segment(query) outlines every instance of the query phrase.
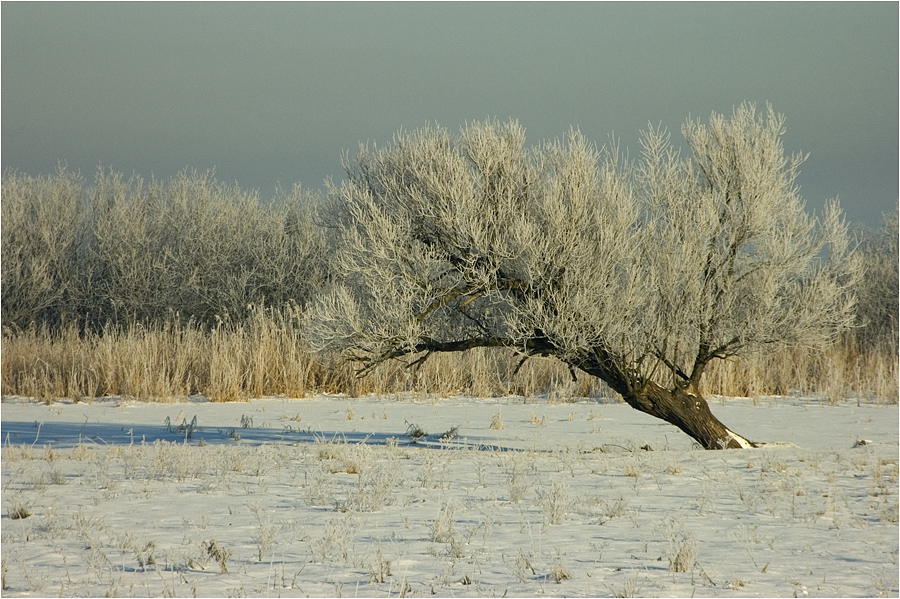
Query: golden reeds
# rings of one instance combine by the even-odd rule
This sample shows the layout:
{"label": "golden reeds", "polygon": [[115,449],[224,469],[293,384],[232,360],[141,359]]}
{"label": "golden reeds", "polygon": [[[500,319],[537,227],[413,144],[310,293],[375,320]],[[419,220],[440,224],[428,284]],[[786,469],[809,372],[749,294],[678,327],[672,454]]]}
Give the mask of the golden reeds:
{"label": "golden reeds", "polygon": [[[531,358],[515,373],[520,358],[510,351],[498,348],[480,349],[458,354],[437,354],[412,369],[397,361],[383,363],[366,378],[357,378],[351,364],[328,363],[307,349],[303,338],[301,316],[294,306],[282,310],[258,309],[240,325],[222,322],[213,327],[170,320],[161,325],[109,326],[102,333],[82,332],[70,324],[53,333],[45,327],[5,333],[2,340],[2,393],[49,400],[60,398],[87,400],[102,396],[121,396],[153,401],[173,401],[197,394],[220,402],[267,396],[301,397],[318,392],[344,393],[350,396],[425,394],[439,396],[466,394],[475,396],[518,395],[563,402],[577,396],[616,401],[616,396],[600,381],[580,374],[574,382],[566,366],[551,359]],[[817,352],[794,350],[751,356],[738,361],[717,361],[708,368],[702,390],[706,395],[753,396],[795,393],[824,397],[833,403],[845,399],[898,403],[898,363],[896,346],[860,353],[850,336],[837,345]]]}

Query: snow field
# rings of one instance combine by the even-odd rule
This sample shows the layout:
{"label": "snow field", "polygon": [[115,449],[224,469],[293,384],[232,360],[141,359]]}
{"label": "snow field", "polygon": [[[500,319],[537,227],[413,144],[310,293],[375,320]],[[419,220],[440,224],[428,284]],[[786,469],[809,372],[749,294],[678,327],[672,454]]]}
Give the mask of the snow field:
{"label": "snow field", "polygon": [[2,407],[2,549],[4,596],[77,595],[180,596],[767,596],[898,596],[898,432],[896,407],[821,406],[809,400],[773,398],[764,406],[737,399],[711,408],[727,424],[753,440],[785,441],[795,444],[719,452],[696,450],[685,435],[624,405],[588,402],[549,404],[515,398],[430,400],[352,399],[321,396],[307,400],[264,399],[242,404],[143,404],[119,400],[43,405],[6,397]]}

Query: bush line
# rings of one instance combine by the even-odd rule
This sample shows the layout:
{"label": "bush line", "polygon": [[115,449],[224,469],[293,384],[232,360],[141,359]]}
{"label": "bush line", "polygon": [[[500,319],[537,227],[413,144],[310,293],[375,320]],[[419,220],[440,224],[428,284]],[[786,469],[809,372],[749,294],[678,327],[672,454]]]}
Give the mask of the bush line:
{"label": "bush line", "polygon": [[[92,185],[63,169],[48,178],[6,173],[2,182],[2,393],[44,399],[122,396],[168,402],[200,394],[220,402],[275,395],[302,397],[320,391],[353,395],[406,393],[545,396],[553,402],[581,396],[613,401],[617,398],[602,382],[581,376],[573,382],[566,366],[546,359],[530,359],[517,371],[520,357],[502,348],[436,356],[414,369],[397,362],[382,365],[364,379],[356,378],[352,365],[334,363],[310,350],[304,338],[304,306],[329,279],[328,217],[320,194],[295,187],[263,203],[255,192],[217,182],[211,173],[183,172],[170,181],[145,181],[100,169]],[[897,214],[887,217],[882,231],[859,230],[860,250],[867,271],[858,288],[859,327],[831,347],[758,355],[736,362],[714,362],[706,373],[703,393],[736,397],[796,393],[821,395],[833,402],[852,396],[860,400],[898,403]]]}

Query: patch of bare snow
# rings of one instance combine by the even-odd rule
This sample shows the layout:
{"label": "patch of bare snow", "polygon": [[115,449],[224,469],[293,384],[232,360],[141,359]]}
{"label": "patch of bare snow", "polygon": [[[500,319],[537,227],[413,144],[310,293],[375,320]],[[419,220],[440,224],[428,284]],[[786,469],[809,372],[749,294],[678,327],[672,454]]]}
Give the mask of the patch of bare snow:
{"label": "patch of bare snow", "polygon": [[[716,416],[742,436],[766,444],[756,449],[706,452],[673,427],[621,405],[585,401],[553,404],[521,398],[362,398],[321,396],[296,400],[277,398],[225,404],[195,401],[164,405],[116,400],[43,404],[7,397],[2,404],[2,543],[4,596],[79,595],[322,596],[749,596],[898,596],[898,407],[826,405],[799,398],[721,401],[711,406]],[[411,424],[424,434],[413,439]]]}

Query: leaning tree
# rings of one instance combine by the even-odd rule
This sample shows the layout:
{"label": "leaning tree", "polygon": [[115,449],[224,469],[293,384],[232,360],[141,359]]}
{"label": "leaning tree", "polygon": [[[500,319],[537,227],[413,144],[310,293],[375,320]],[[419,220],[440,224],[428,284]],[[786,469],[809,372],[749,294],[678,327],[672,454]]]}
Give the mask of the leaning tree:
{"label": "leaning tree", "polygon": [[786,156],[782,147],[783,117],[771,111],[758,116],[753,105],[742,105],[728,118],[713,113],[708,124],[690,120],[682,128],[690,156],[675,149],[664,130],[652,127],[643,134],[640,158],[628,161],[614,144],[599,149],[577,133],[529,148],[518,122],[468,124],[457,136],[437,126],[397,135],[387,148],[361,147],[355,161],[344,159],[348,180],[330,189],[331,223],[339,233],[334,258],[335,285],[315,306],[313,334],[321,348],[335,350],[360,364],[361,375],[389,359],[425,360],[432,352],[456,352],[478,347],[508,347],[527,356],[554,356],[575,370],[601,378],[632,407],[675,425],[707,449],[744,448],[754,445],[716,420],[700,392],[700,381],[709,362],[786,345],[816,346],[829,340],[852,323],[853,299],[849,290],[857,270],[838,205],[831,202],[818,220],[807,213],[795,182],[802,156]]}

